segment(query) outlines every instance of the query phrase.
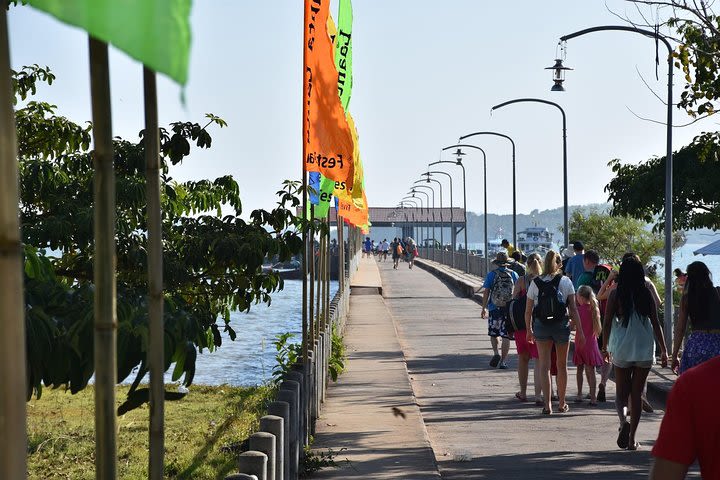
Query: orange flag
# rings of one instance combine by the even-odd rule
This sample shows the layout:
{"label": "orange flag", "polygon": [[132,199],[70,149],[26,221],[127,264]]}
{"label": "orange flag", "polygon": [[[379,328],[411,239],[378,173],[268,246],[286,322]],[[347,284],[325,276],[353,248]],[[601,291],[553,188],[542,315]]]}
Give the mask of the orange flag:
{"label": "orange flag", "polygon": [[338,93],[338,74],[335,66],[334,49],[327,30],[327,24],[330,0],[305,0],[304,51],[303,139],[304,171],[316,171],[337,182],[345,182],[348,187],[352,186],[354,174],[354,163],[353,140]]}

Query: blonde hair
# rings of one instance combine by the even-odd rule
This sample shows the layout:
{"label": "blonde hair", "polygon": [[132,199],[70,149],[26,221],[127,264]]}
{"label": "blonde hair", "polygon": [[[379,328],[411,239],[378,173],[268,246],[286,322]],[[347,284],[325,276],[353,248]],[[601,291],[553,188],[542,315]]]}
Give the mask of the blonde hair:
{"label": "blonde hair", "polygon": [[560,262],[557,261],[561,258],[559,253],[552,250],[549,250],[546,255],[544,260],[543,271],[544,274],[554,276],[558,273],[562,264],[560,260]]}
{"label": "blonde hair", "polygon": [[530,274],[534,276],[538,276],[542,275],[542,268],[541,259],[540,255],[536,253],[532,253],[528,258],[527,263],[527,270]]}
{"label": "blonde hair", "polygon": [[577,295],[587,300],[590,305],[593,325],[593,333],[597,338],[601,334],[602,328],[600,317],[599,305],[592,288],[587,285],[583,285],[578,288]]}

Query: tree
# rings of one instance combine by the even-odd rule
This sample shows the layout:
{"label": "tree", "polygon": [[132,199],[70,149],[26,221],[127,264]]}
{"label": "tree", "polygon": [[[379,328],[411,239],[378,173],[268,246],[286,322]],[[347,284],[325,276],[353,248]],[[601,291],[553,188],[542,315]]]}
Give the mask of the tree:
{"label": "tree", "polygon": [[[703,134],[695,138],[691,144],[682,148],[674,154],[673,197],[673,230],[705,228],[720,229],[720,192],[717,181],[720,176],[720,161],[717,154],[720,149],[720,134],[714,132]],[[637,165],[623,164],[617,158],[609,163],[615,176],[605,188],[613,205],[611,213],[615,215],[625,215],[640,219],[648,223],[655,222],[664,217],[664,196],[660,192],[664,191],[666,157],[655,157]],[[663,223],[657,223],[655,229],[660,230],[664,227]]]}
{"label": "tree", "polygon": [[[720,98],[720,16],[713,12],[713,0],[698,0],[690,2],[683,0],[627,0],[631,3],[644,6],[650,6],[657,10],[657,16],[666,15],[666,19],[656,26],[665,25],[674,30],[678,35],[672,39],[678,43],[677,49],[674,53],[676,67],[682,69],[686,83],[678,106],[684,109],[693,117],[711,115],[716,111],[715,104]],[[647,26],[655,28],[655,23],[643,21]]]}
{"label": "tree", "polygon": [[[310,226],[292,213],[299,204],[297,182],[285,182],[274,210],[253,210],[248,220],[242,219],[238,184],[229,175],[212,180],[175,182],[169,174],[170,167],[187,159],[193,148],[211,148],[212,140],[208,126],[225,127],[224,120],[209,114],[205,125],[179,121],[160,131],[162,162],[161,181],[165,290],[165,369],[175,363],[173,379],[192,384],[197,350],[213,350],[222,344],[220,324],[234,341],[236,334],[230,323],[231,310],[248,311],[255,302],[271,303],[271,293],[283,287],[278,274],[261,272],[264,258],[277,255],[282,262],[303,251],[300,230]],[[30,100],[16,112],[19,152],[21,199],[20,212],[25,250],[29,392],[41,396],[42,385],[56,387],[65,385],[74,393],[84,388],[93,372],[93,225],[92,204],[93,178],[90,126],[80,126],[57,114],[54,105]],[[148,369],[145,362],[148,336],[144,141],[133,142],[117,138],[114,145],[117,188],[117,263],[118,381],[123,380],[139,365],[130,394],[131,398]],[[34,94],[36,83],[55,79],[48,69],[35,65],[14,73],[16,94],[21,101]]]}
{"label": "tree", "polygon": [[619,265],[623,255],[627,252],[636,253],[644,264],[648,263],[651,257],[657,254],[662,248],[664,243],[662,237],[646,229],[646,223],[626,216],[615,216],[591,210],[585,213],[576,209],[569,220],[570,239],[582,241],[586,248],[596,250],[602,260],[614,265]]}

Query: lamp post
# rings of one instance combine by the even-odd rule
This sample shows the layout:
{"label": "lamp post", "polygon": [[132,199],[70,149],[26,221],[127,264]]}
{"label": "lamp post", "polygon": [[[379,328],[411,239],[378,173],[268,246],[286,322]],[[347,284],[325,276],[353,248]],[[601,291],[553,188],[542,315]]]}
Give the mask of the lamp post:
{"label": "lamp post", "polygon": [[[432,216],[432,236],[431,240],[433,244],[433,249],[434,251],[435,234],[435,193],[433,188],[427,185],[414,185],[413,189],[414,188],[424,188],[429,189],[432,194],[432,209],[433,207]],[[422,179],[415,182],[415,184],[420,183],[426,183],[428,180]],[[434,261],[434,252],[432,258]]]}
{"label": "lamp post", "polygon": [[[454,231],[454,215],[453,210],[452,187],[453,189],[452,180],[452,176],[446,172],[440,171],[429,171],[421,175],[427,176],[429,178],[434,174],[441,174],[447,176],[449,181],[450,195],[450,219],[451,231]],[[444,221],[441,214],[441,254],[442,262],[444,265],[444,252],[443,225]],[[442,183],[438,181],[439,186],[440,184],[441,200],[441,212],[442,210]],[[454,244],[451,249],[451,253],[454,257]]]}
{"label": "lamp post", "polygon": [[[460,148],[471,148],[480,151],[483,155],[483,181],[484,203],[484,210],[483,214],[484,222],[484,256],[485,274],[486,276],[489,270],[488,247],[487,203],[487,173],[486,171],[487,159],[485,151],[480,147],[468,144],[456,144],[443,148],[443,150],[448,150],[453,148],[457,148],[456,154],[460,163],[462,155],[465,155]],[[466,233],[467,231],[467,223],[466,225]],[[466,238],[466,244],[467,242],[467,236]]]}
{"label": "lamp post", "polygon": [[412,217],[413,221],[412,223],[412,233],[416,236],[415,228],[417,227],[415,220],[416,219],[415,214],[415,210],[418,208],[422,209],[422,203],[420,198],[409,195],[405,195],[407,196],[402,199],[407,202],[412,202],[413,208]]}
{"label": "lamp post", "polygon": [[[591,33],[601,31],[622,31],[635,33],[658,40],[664,43],[668,51],[668,85],[666,105],[667,110],[666,131],[666,159],[665,182],[665,247],[664,251],[665,277],[664,285],[665,291],[664,297],[665,305],[665,336],[668,349],[672,347],[673,330],[672,326],[673,314],[672,293],[673,289],[672,276],[672,228],[673,224],[672,209],[672,193],[673,169],[672,146],[672,115],[673,97],[672,93],[673,65],[672,47],[666,37],[656,31],[646,30],[628,26],[597,26],[578,31],[564,36],[559,39],[562,42]],[[557,67],[549,67],[555,70],[555,76],[559,75]],[[562,88],[562,80],[559,84]],[[568,67],[563,67],[564,71]]]}
{"label": "lamp post", "polygon": [[474,136],[485,135],[490,135],[504,138],[511,142],[512,150],[512,179],[513,201],[513,216],[512,214],[513,222],[513,246],[517,246],[516,209],[516,151],[515,144],[511,137],[497,132],[489,131],[484,131],[480,132],[477,132],[466,135],[460,137],[460,141]]}
{"label": "lamp post", "polygon": [[[569,244],[569,219],[568,196],[567,154],[567,139],[566,116],[564,109],[558,104],[554,102],[535,98],[520,98],[501,103],[492,107],[491,112],[496,109],[512,104],[524,102],[533,102],[546,104],[556,107],[561,112],[562,118],[562,136],[563,158],[563,203],[564,225],[564,245],[566,248]],[[568,67],[563,67],[564,71]]]}
{"label": "lamp post", "polygon": [[[438,161],[429,163],[428,166],[444,163],[460,166],[462,170],[463,188],[463,205],[464,217],[465,239],[465,258],[466,256],[465,269],[466,273],[469,273],[469,259],[467,245],[467,217],[466,194],[466,178],[464,166],[460,160],[455,162],[443,160],[438,160]],[[453,256],[452,267],[455,268],[455,259],[454,255],[455,243],[455,232],[454,229],[451,235],[451,240],[453,244]]]}
{"label": "lamp post", "polygon": [[[429,236],[429,227],[428,225],[430,201],[430,195],[426,192],[422,191],[418,191],[413,187],[411,192],[413,195],[417,194],[421,194],[425,195],[425,214],[423,217],[423,221],[425,224],[425,234],[423,240],[426,243]],[[422,204],[422,197],[417,197],[421,199],[421,206]]]}
{"label": "lamp post", "polygon": [[[443,225],[444,221],[443,214],[443,203],[442,184],[440,181],[430,178],[430,175],[427,175],[424,181],[427,183],[434,183],[438,185],[439,191],[439,204],[440,212],[439,210],[440,222],[440,245],[442,246],[444,242],[443,233]],[[433,259],[435,259],[436,242],[435,231],[435,226],[433,229]],[[441,263],[444,263],[444,259],[443,250],[440,250],[441,256]],[[434,215],[433,216],[434,225],[437,225]]]}

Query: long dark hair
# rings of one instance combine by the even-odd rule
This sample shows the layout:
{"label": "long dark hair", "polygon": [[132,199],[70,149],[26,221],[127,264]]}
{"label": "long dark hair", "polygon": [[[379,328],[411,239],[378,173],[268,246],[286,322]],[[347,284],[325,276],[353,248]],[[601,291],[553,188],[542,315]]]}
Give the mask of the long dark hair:
{"label": "long dark hair", "polygon": [[624,259],[621,264],[618,276],[618,284],[617,291],[618,301],[622,309],[623,326],[627,327],[631,315],[633,311],[637,312],[643,319],[650,314],[653,300],[649,291],[645,283],[645,276],[642,264],[636,258],[630,257]]}
{"label": "long dark hair", "polygon": [[715,311],[712,307],[717,307],[718,300],[718,293],[713,284],[710,271],[706,265],[699,260],[688,265],[687,270],[687,285],[686,290],[688,305],[688,313],[692,322],[708,320],[708,317]]}

